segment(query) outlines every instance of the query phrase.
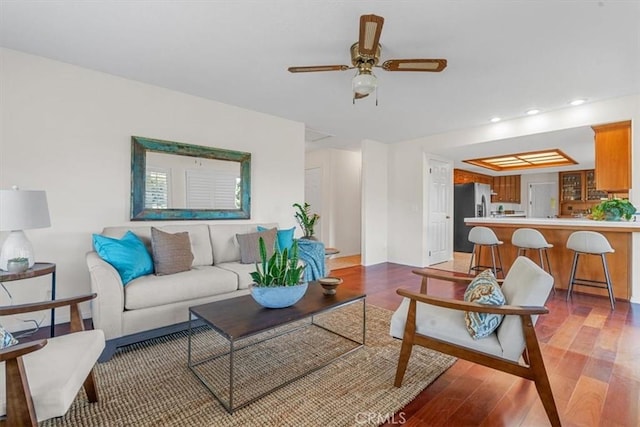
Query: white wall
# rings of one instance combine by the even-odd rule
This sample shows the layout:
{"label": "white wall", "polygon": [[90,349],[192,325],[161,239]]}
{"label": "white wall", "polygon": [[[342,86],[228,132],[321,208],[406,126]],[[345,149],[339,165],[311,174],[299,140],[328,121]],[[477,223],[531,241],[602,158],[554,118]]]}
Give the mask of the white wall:
{"label": "white wall", "polygon": [[[57,263],[59,297],[90,291],[89,277],[84,257],[91,248],[91,234],[100,232],[103,227],[129,223],[130,197],[131,135],[251,152],[252,156],[251,220],[242,222],[278,222],[283,228],[295,225],[291,204],[304,198],[304,124],[259,113],[14,51],[2,49],[0,53],[0,188],[9,188],[16,183],[23,189],[47,190],[52,227],[26,231],[36,250],[36,260]],[[31,286],[25,282],[17,282],[27,297],[36,292],[37,285]]]}
{"label": "white wall", "polygon": [[361,261],[362,265],[367,266],[388,261],[388,231],[391,224],[389,217],[390,198],[388,191],[388,173],[389,165],[388,158],[389,146],[372,140],[363,140],[362,145],[362,249]]}
{"label": "white wall", "polygon": [[350,151],[334,149],[322,149],[308,152],[305,159],[305,169],[321,168],[322,172],[322,182],[321,186],[322,202],[319,238],[328,247],[334,247],[340,250],[339,256],[347,256],[361,254],[361,170],[362,158],[360,153]]}
{"label": "white wall", "polygon": [[[395,144],[389,146],[390,165],[389,176],[389,252],[388,261],[411,265],[416,265],[417,255],[423,252],[422,244],[423,239],[414,237],[416,233],[426,233],[421,221],[423,213],[420,208],[424,194],[421,178],[422,152],[428,153],[431,147],[454,146],[461,146],[487,142],[507,138],[584,126],[629,120],[633,120],[632,129],[632,165],[633,173],[630,199],[636,206],[640,205],[640,143],[640,139],[635,135],[640,135],[640,96],[634,95],[605,101],[588,103],[578,107],[568,108],[535,116],[512,120],[489,125],[430,136]],[[640,302],[640,267],[632,270],[632,302]],[[633,250],[636,258],[632,264],[640,266],[640,233],[633,233]],[[363,176],[367,176],[371,173],[364,164]]]}

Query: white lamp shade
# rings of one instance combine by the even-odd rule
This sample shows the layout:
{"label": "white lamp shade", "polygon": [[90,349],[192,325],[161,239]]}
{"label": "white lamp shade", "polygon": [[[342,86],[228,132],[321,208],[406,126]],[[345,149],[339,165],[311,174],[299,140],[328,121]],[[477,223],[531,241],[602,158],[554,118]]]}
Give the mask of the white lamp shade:
{"label": "white lamp shade", "polygon": [[354,92],[362,95],[366,95],[372,93],[376,89],[377,85],[377,79],[374,74],[363,73],[359,73],[353,78],[352,83]]}
{"label": "white lamp shade", "polygon": [[32,267],[35,261],[33,247],[22,230],[49,227],[50,221],[46,193],[42,191],[26,191],[14,189],[12,190],[0,190],[0,230],[5,231],[9,230],[12,232],[7,236],[0,252],[0,270],[11,271],[17,263],[20,268],[27,259],[28,269]]}
{"label": "white lamp shade", "polygon": [[49,213],[46,195],[45,191],[5,190],[0,190],[0,230],[4,231],[11,230],[19,230],[50,227],[50,222]]}

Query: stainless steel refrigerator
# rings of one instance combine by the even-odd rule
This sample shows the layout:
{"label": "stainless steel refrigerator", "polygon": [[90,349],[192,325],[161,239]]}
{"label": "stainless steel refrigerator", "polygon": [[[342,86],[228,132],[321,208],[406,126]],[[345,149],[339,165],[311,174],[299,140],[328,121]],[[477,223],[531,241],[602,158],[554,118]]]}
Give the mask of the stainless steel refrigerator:
{"label": "stainless steel refrigerator", "polygon": [[468,235],[471,227],[465,225],[464,218],[477,217],[485,217],[489,216],[491,197],[491,190],[489,184],[471,183],[466,184],[458,184],[454,185],[454,251],[471,253],[473,249],[473,244],[468,241]]}

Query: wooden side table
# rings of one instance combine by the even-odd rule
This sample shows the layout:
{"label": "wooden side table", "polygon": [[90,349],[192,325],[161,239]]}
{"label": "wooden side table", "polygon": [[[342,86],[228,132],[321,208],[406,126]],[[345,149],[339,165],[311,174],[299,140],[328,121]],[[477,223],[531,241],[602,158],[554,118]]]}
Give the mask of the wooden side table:
{"label": "wooden side table", "polygon": [[[44,276],[51,274],[51,297],[52,301],[55,300],[56,294],[56,264],[52,263],[35,263],[33,267],[22,273],[15,273],[3,271],[0,271],[0,283],[20,280]],[[51,309],[51,316],[50,335],[52,338],[55,334],[55,309]]]}

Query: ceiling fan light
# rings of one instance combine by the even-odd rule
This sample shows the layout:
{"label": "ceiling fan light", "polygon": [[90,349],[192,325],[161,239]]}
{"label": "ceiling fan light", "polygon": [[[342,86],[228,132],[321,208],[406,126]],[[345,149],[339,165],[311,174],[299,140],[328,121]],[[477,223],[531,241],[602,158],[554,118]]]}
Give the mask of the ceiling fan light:
{"label": "ceiling fan light", "polygon": [[377,78],[371,73],[359,73],[352,79],[353,92],[363,95],[367,95],[371,93],[376,89],[377,85]]}

